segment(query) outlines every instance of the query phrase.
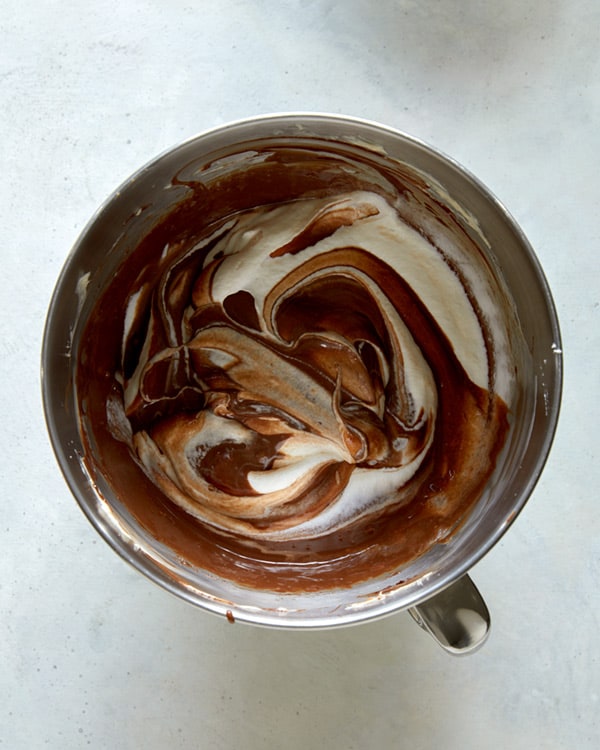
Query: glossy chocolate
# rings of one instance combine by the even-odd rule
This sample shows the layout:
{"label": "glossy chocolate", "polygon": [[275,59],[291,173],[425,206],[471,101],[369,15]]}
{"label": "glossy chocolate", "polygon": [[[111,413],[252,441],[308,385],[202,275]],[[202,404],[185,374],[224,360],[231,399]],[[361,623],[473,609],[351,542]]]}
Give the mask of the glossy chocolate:
{"label": "glossy chocolate", "polygon": [[103,291],[88,320],[79,352],[77,391],[90,474],[101,473],[140,526],[192,566],[198,566],[245,585],[287,591],[343,586],[400,569],[435,544],[447,541],[478,500],[506,440],[512,371],[502,289],[495,287],[495,270],[469,231],[469,223],[450,210],[422,176],[366,150],[322,142],[294,146],[276,141],[241,151],[238,160],[216,161],[192,176],[174,175],[172,184],[186,193],[179,203],[155,222]]}

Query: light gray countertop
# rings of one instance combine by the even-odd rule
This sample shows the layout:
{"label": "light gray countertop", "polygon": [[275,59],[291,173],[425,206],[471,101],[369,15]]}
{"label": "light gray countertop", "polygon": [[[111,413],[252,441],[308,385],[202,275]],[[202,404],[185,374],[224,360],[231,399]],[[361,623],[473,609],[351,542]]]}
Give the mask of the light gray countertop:
{"label": "light gray countertop", "polygon": [[[477,2],[473,0],[409,0],[165,2],[127,0],[92,2],[0,2],[0,117],[2,264],[0,331],[0,482],[0,746],[7,749],[68,748],[409,748],[508,748],[512,750],[596,748],[600,740],[600,601],[599,426],[600,4],[595,0]],[[561,320],[566,375],[561,420],[549,462],[531,500],[509,533],[472,571],[493,613],[492,637],[479,653],[460,659],[449,657],[403,613],[355,628],[307,633],[264,630],[227,622],[175,599],[135,573],[97,536],[71,497],[49,446],[41,409],[39,359],[44,316],[55,280],[72,244],[102,200],[135,169],[163,150],[204,129],[249,115],[292,110],[326,111],[370,118],[415,135],[461,162],[499,197],[523,228],[545,269]]]}

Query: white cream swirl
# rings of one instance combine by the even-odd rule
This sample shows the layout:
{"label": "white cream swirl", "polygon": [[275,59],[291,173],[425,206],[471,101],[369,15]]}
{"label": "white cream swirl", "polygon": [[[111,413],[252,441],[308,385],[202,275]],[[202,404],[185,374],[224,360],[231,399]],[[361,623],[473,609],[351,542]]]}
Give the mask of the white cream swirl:
{"label": "white cream swirl", "polygon": [[401,219],[397,209],[378,193],[356,191],[332,197],[306,199],[239,212],[198,242],[165,248],[156,285],[144,283],[129,296],[122,344],[124,411],[132,426],[133,446],[146,472],[172,501],[211,527],[249,539],[284,540],[312,539],[331,533],[410,501],[427,476],[426,462],[444,463],[434,445],[455,431],[481,430],[485,419],[468,421],[474,402],[483,415],[500,365],[496,343],[480,310],[496,305],[485,284],[475,289],[477,273],[456,273],[462,262],[472,264],[472,257],[449,261],[445,253]]}

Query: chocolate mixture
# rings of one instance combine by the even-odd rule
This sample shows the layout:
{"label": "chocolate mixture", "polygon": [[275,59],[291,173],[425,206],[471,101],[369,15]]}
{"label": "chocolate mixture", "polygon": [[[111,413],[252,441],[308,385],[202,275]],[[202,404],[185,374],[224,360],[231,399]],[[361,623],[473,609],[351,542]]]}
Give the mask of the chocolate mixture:
{"label": "chocolate mixture", "polygon": [[[100,297],[86,325],[79,354],[77,393],[90,473],[102,473],[119,498],[144,529],[188,563],[245,585],[287,591],[343,586],[395,570],[451,536],[481,495],[508,434],[507,403],[496,391],[502,334],[496,334],[467,265],[488,280],[490,266],[462,224],[415,175],[365,153],[360,157],[341,146],[267,144],[233,169],[218,170],[218,163],[191,179],[175,176],[172,184],[187,187],[186,197],[158,221],[124,262]],[[453,255],[438,237],[458,248]]]}

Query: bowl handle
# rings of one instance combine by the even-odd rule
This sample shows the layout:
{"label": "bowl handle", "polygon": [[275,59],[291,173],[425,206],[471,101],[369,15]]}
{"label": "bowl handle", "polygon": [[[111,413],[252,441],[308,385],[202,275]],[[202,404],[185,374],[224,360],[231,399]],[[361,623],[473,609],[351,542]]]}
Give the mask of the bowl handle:
{"label": "bowl handle", "polygon": [[431,635],[445,651],[455,655],[469,654],[481,647],[488,637],[491,623],[488,609],[481,595],[469,576],[465,575],[451,585],[424,602],[409,609],[410,614],[420,627]]}

